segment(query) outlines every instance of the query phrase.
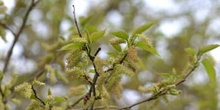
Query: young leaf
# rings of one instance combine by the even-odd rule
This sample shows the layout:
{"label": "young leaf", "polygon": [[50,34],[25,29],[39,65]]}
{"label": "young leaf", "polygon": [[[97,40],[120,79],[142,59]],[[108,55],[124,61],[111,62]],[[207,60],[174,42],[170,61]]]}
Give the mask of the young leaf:
{"label": "young leaf", "polygon": [[118,53],[116,52],[108,52],[107,54],[112,57],[114,57],[118,55]]}
{"label": "young leaf", "polygon": [[68,79],[58,71],[56,69],[55,73],[58,79],[60,79],[62,81],[67,84],[68,83]]}
{"label": "young leaf", "polygon": [[144,42],[140,41],[138,42],[137,42],[136,46],[145,50],[155,55],[159,55],[155,48],[153,47],[151,47]]}
{"label": "young leaf", "polygon": [[4,2],[2,1],[0,1],[0,6],[4,5]]}
{"label": "young leaf", "polygon": [[6,33],[3,27],[0,27],[0,36],[2,39],[2,40],[6,42],[6,37],[5,39]]}
{"label": "young leaf", "polygon": [[159,75],[165,78],[168,78],[172,75],[169,73],[159,73]]}
{"label": "young leaf", "polygon": [[85,30],[89,33],[93,33],[98,31],[98,29],[94,26],[90,25],[86,25],[85,28]]}
{"label": "young leaf", "polygon": [[90,69],[89,72],[90,73],[95,74],[95,70],[94,69]]}
{"label": "young leaf", "polygon": [[74,50],[81,49],[83,45],[82,43],[72,43],[68,44],[62,47],[60,50],[72,50],[73,51]]}
{"label": "young leaf", "polygon": [[146,69],[148,67],[141,61],[143,60],[138,60],[137,64],[143,69]]}
{"label": "young leaf", "polygon": [[185,52],[186,51],[188,55],[193,56],[196,54],[196,50],[191,48],[185,48]]}
{"label": "young leaf", "polygon": [[216,48],[220,45],[216,44],[210,44],[212,45],[208,45],[199,49],[198,53],[201,54],[203,54]]}
{"label": "young leaf", "polygon": [[52,93],[49,87],[48,91],[48,95],[52,95]]}
{"label": "young leaf", "polygon": [[1,6],[0,10],[0,14],[5,14],[6,10],[7,12],[7,7],[3,5],[4,6]]}
{"label": "young leaf", "polygon": [[123,51],[122,50],[121,46],[119,45],[112,45],[114,49],[118,51],[119,52]]}
{"label": "young leaf", "polygon": [[66,102],[67,100],[65,97],[57,96],[55,98],[54,96],[54,101],[61,103],[62,102]]}
{"label": "young leaf", "polygon": [[141,34],[148,29],[154,24],[152,23],[147,23],[149,24],[145,24],[139,27],[135,30],[132,32],[132,36],[135,36],[137,34]]}
{"label": "young leaf", "polygon": [[216,78],[216,71],[215,71],[213,63],[209,60],[208,59],[204,59],[203,58],[202,63],[204,66],[209,77],[211,81],[215,82]]}
{"label": "young leaf", "polygon": [[113,34],[111,35],[117,36],[115,37],[121,38],[125,40],[128,40],[129,36],[126,32],[122,31],[116,31],[111,33]]}
{"label": "young leaf", "polygon": [[0,69],[0,81],[2,81],[3,77],[3,73]]}
{"label": "young leaf", "polygon": [[90,37],[90,40],[93,42],[97,41],[99,39],[104,36],[105,32],[105,30],[101,31],[100,31],[92,33]]}
{"label": "young leaf", "polygon": [[87,23],[91,20],[92,16],[87,16],[89,17],[81,17],[79,18],[80,24],[80,25],[84,27]]}

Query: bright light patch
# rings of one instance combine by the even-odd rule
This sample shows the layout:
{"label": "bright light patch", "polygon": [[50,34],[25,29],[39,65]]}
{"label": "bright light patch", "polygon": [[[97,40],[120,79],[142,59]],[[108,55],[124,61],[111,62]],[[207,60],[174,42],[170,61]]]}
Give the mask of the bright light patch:
{"label": "bright light patch", "polygon": [[171,21],[166,21],[162,22],[160,27],[159,28],[160,31],[167,37],[171,37],[179,33],[180,31],[181,33],[181,31],[188,23],[186,19],[182,18],[183,19],[178,19],[174,21],[175,20]]}
{"label": "bright light patch", "polygon": [[5,6],[8,8],[7,13],[10,13],[12,8],[13,8],[15,4],[15,0],[1,0],[3,1]]}
{"label": "bright light patch", "polygon": [[8,42],[4,42],[0,37],[0,43],[1,47],[0,45],[0,50],[4,52],[8,50],[12,44],[12,42],[14,38],[11,32],[7,31],[5,32],[7,33],[5,37],[6,37],[6,41]]}
{"label": "bright light patch", "polygon": [[213,33],[213,31],[217,33],[219,33],[220,23],[220,18],[215,18],[217,19],[212,20],[209,26],[208,31],[210,31],[210,33]]}
{"label": "bright light patch", "polygon": [[[219,57],[220,53],[220,47],[219,47],[215,49],[210,52],[213,57],[215,58],[216,62],[220,62],[220,55]],[[214,43],[216,44],[220,44],[220,43]]]}
{"label": "bright light patch", "polygon": [[67,91],[66,87],[62,85],[57,85],[50,87],[50,88],[53,96],[62,96],[66,95]]}
{"label": "bright light patch", "polygon": [[112,11],[107,15],[107,19],[113,24],[118,27],[120,27],[120,26],[122,22],[122,15],[116,11]]}
{"label": "bright light patch", "polygon": [[167,10],[172,8],[175,7],[175,2],[174,4],[173,0],[145,0],[145,3],[151,8],[155,10]]}
{"label": "bright light patch", "polygon": [[141,97],[139,96],[137,91],[131,90],[124,90],[123,92],[123,96],[125,100],[129,101],[130,104],[136,103]]}
{"label": "bright light patch", "polygon": [[79,16],[83,16],[84,15],[85,16],[88,9],[88,7],[89,5],[87,0],[74,0],[73,2],[68,5],[68,7],[70,7],[69,11],[70,9],[72,13],[72,5],[74,5],[76,10],[76,16],[78,17]]}
{"label": "bright light patch", "polygon": [[107,51],[108,53],[108,47],[105,45],[101,45],[101,50],[98,54],[99,57],[103,59],[106,59],[108,56]]}
{"label": "bright light patch", "polygon": [[196,20],[202,22],[209,16],[210,10],[208,9],[201,9],[203,10],[196,11],[194,15]]}
{"label": "bright light patch", "polygon": [[60,30],[63,32],[67,32],[71,26],[72,26],[70,21],[66,20],[62,20]]}

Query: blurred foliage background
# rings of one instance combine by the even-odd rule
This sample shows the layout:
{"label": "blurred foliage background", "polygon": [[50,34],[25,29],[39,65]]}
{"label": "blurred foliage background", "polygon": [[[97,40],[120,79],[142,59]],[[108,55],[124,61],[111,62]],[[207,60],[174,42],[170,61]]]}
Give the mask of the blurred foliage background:
{"label": "blurred foliage background", "polygon": [[[65,76],[64,69],[65,65],[64,54],[57,51],[60,47],[59,39],[68,39],[70,35],[78,35],[73,21],[72,6],[74,4],[76,8],[76,15],[80,23],[80,27],[83,33],[85,28],[91,31],[99,29],[105,29],[109,32],[116,30],[124,30],[128,32],[144,23],[153,22],[155,23],[153,27],[145,33],[150,39],[158,50],[160,57],[152,55],[148,53],[140,51],[139,55],[147,66],[147,70],[141,72],[132,77],[124,77],[121,82],[124,88],[121,100],[112,99],[113,103],[122,106],[132,104],[148,96],[137,91],[138,85],[146,86],[161,80],[160,73],[171,73],[174,67],[178,73],[182,71],[188,60],[186,53],[184,49],[188,47],[197,48],[212,43],[220,43],[220,18],[219,14],[220,8],[220,0],[214,0],[141,0],[40,0],[40,3],[32,10],[27,22],[27,24],[16,45],[8,68],[6,77],[4,77],[3,84],[9,83],[13,74],[18,74],[18,79],[17,84],[34,77],[45,71],[44,66],[48,64],[57,69],[61,74]],[[200,66],[188,80],[178,88],[183,91],[180,95],[168,97],[169,101],[161,100],[154,101],[142,104],[134,109],[138,109],[145,110],[146,108],[154,110],[215,110],[220,109],[220,102],[219,85],[211,83],[202,66]],[[23,16],[30,2],[29,0],[10,0],[12,5],[7,11],[7,15],[1,15],[1,22],[5,22],[12,30],[17,31],[21,25]],[[78,84],[67,84],[58,79],[53,83],[45,80],[54,95],[66,95],[69,87]],[[6,31],[6,42],[0,41],[1,52],[0,53],[0,67],[3,68],[7,51],[12,43],[13,35],[8,31]],[[98,55],[105,59],[107,54],[105,51],[113,49],[107,43],[112,36],[108,34],[97,45],[101,45],[103,51]],[[8,103],[17,110],[25,108],[28,104],[28,100],[23,99],[25,103],[17,106],[12,103]],[[46,88],[38,88],[37,90],[44,97]],[[217,78],[219,78],[219,62],[216,62]],[[47,79],[50,76],[43,76]]]}

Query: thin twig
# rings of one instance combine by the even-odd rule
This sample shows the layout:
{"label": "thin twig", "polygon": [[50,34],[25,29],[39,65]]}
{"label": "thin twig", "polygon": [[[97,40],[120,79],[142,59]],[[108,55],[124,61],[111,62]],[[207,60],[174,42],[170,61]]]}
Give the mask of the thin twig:
{"label": "thin twig", "polygon": [[[107,106],[97,106],[92,109],[97,110],[101,110],[106,109],[111,110],[109,109],[114,110],[118,110],[118,107],[116,106],[111,105],[109,106],[105,107]],[[77,108],[75,109],[70,109],[73,110],[86,110],[83,108]]]}
{"label": "thin twig", "polygon": [[[99,76],[99,74],[97,70],[96,66],[94,62],[94,58],[93,57],[89,59],[93,62],[92,63],[94,68],[95,73],[96,73],[93,79],[93,82],[90,88],[89,94],[91,95],[92,90],[93,92],[93,96],[96,97],[96,95],[95,86]],[[96,57],[99,52],[100,52],[101,48],[99,47],[94,56]]]}
{"label": "thin twig", "polygon": [[112,68],[110,68],[103,72],[105,72],[106,73],[113,70],[115,65],[118,64],[122,64],[127,56],[127,52],[123,57],[119,62],[120,63],[114,63]]}
{"label": "thin twig", "polygon": [[[158,98],[160,96],[166,95],[168,90],[166,89],[164,90],[159,92],[146,99],[131,105],[126,107],[121,108],[118,110],[126,110],[130,109],[135,106],[139,105],[143,103],[148,102],[152,100],[154,100]],[[199,63],[201,56],[202,55],[197,55],[197,59],[194,65],[186,74],[180,81],[176,82],[175,86],[176,85],[177,86],[181,84],[186,81],[186,80],[193,72],[198,66],[197,63]]]}
{"label": "thin twig", "polygon": [[[119,62],[120,63],[114,63],[112,68],[107,69],[105,72],[106,73],[110,71],[113,71],[116,64],[122,64],[127,56],[127,52],[123,57]],[[109,79],[110,79],[112,75],[111,73],[105,81],[105,84],[108,83]]]}
{"label": "thin twig", "polygon": [[24,16],[23,21],[21,27],[20,27],[18,32],[15,34],[14,35],[14,39],[12,44],[7,54],[6,60],[4,66],[3,71],[3,73],[4,75],[7,70],[8,65],[12,54],[13,52],[14,47],[18,40],[22,31],[23,31],[27,21],[29,15],[31,11],[36,5],[39,1],[39,0],[35,2],[33,1],[35,0],[32,0],[31,4],[28,9]]}
{"label": "thin twig", "polygon": [[31,87],[35,97],[37,99],[44,105],[46,105],[44,101],[37,96],[37,93],[32,84],[32,87]]}
{"label": "thin twig", "polygon": [[201,54],[197,54],[197,59],[195,63],[194,62],[194,66],[189,70],[189,72],[183,77],[184,78],[175,84],[177,86],[184,82],[185,82],[185,81],[192,73],[198,66],[197,64],[198,64],[201,58]]}
{"label": "thin twig", "polygon": [[95,109],[93,110],[97,110],[101,109],[99,110],[108,109],[115,109],[115,110],[119,108],[116,106],[106,106],[108,107],[102,106],[98,106],[93,108]]}
{"label": "thin twig", "polygon": [[76,6],[72,5],[73,9],[73,12],[74,20],[78,33],[81,38],[82,36],[82,35],[79,29],[78,23],[76,17],[75,11],[75,7]]}
{"label": "thin twig", "polygon": [[98,56],[96,55],[101,51],[101,47],[100,46],[94,55],[94,56]]}
{"label": "thin twig", "polygon": [[[95,75],[92,82],[90,83],[91,85],[90,89],[87,95],[85,97],[84,95],[84,99],[88,94],[89,96],[90,97],[93,92],[93,95],[96,99],[96,91],[95,86],[99,76],[99,74],[96,67],[94,63],[94,60],[97,54],[100,52],[101,48],[100,49],[99,47],[94,56],[92,55],[91,54],[90,48],[86,45],[84,45],[86,49],[87,54],[90,60],[91,61],[95,71]],[[82,37],[82,35],[79,29],[78,23],[76,18],[75,11],[75,6],[73,5],[72,4],[73,8],[73,13],[75,25],[77,29],[79,36]],[[81,98],[75,103],[71,106],[69,107],[71,108],[80,102],[83,98],[83,97]],[[92,104],[91,109],[93,109],[93,105]]]}
{"label": "thin twig", "polygon": [[89,84],[92,85],[93,83],[90,78],[89,76],[85,75],[84,76],[84,77]]}
{"label": "thin twig", "polygon": [[93,94],[93,95],[95,98],[94,102],[93,103],[90,108],[93,109],[94,105],[96,100],[100,98],[96,98],[96,87],[95,89],[96,83],[98,80],[99,75],[100,77],[100,73],[98,73],[96,66],[94,62],[94,58],[95,57],[96,57],[101,50],[101,48],[99,47],[95,54],[94,57],[89,57],[91,58],[90,59],[92,62],[93,68],[94,66],[95,75],[93,79],[93,82],[91,86],[89,92],[90,97],[92,92]]}
{"label": "thin twig", "polygon": [[[7,26],[5,25],[7,24],[3,24],[1,23],[0,25],[4,27],[4,28],[9,30],[14,36],[14,39],[12,44],[8,52],[7,53],[6,59],[4,65],[3,70],[3,74],[5,74],[7,70],[7,69],[11,56],[13,52],[14,47],[17,42],[19,38],[21,33],[23,30],[25,26],[29,15],[31,11],[37,4],[38,2],[39,4],[39,0],[35,2],[33,1],[35,0],[32,0],[31,4],[28,8],[23,18],[23,20],[22,24],[17,33],[16,33]],[[7,100],[3,92],[1,87],[0,86],[0,91],[2,99],[2,103],[5,105],[7,102]],[[0,84],[2,84],[1,81]],[[6,109],[5,107],[4,109]]]}
{"label": "thin twig", "polygon": [[6,29],[10,31],[13,35],[14,36],[16,36],[15,32],[5,24],[4,23],[0,23],[1,26]]}
{"label": "thin twig", "polygon": [[[96,97],[96,93],[95,86],[98,79],[99,74],[96,69],[96,67],[94,63],[94,57],[96,57],[99,52],[100,52],[101,49],[100,46],[94,55],[93,57],[92,55],[91,55],[89,50],[88,47],[86,47],[87,53],[94,67],[95,73],[96,73],[93,79],[93,80],[92,84],[90,81],[91,86],[89,92],[90,97],[92,92],[93,92],[93,96]],[[75,25],[77,29],[79,36],[82,37],[82,35],[80,31],[76,17],[75,11],[75,7],[76,6],[72,5],[73,9],[73,13]]]}
{"label": "thin twig", "polygon": [[82,97],[77,100],[77,101],[67,108],[67,110],[69,110],[74,107],[80,102],[84,99],[85,96],[82,96]]}
{"label": "thin twig", "polygon": [[149,98],[136,103],[131,105],[130,106],[118,109],[119,110],[128,110],[132,108],[133,107],[146,102],[157,99],[158,97],[166,94],[166,91],[161,91],[155,94]]}

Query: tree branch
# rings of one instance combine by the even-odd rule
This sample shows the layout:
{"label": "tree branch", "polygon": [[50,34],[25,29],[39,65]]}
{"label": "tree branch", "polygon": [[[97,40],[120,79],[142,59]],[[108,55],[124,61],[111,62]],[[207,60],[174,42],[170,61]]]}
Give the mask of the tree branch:
{"label": "tree branch", "polygon": [[84,99],[85,96],[83,96],[80,98],[74,103],[70,106],[67,107],[67,110],[69,110],[74,107],[80,102]]}
{"label": "tree branch", "polygon": [[78,33],[81,38],[82,36],[82,35],[79,29],[78,23],[76,18],[75,11],[75,7],[76,6],[72,5],[73,9],[73,12],[74,20]]}
{"label": "tree branch", "polygon": [[4,23],[1,23],[0,21],[0,25],[4,28],[10,31],[13,35],[14,36],[16,36],[16,33]]}
{"label": "tree branch", "polygon": [[[160,91],[157,93],[146,99],[131,105],[126,107],[121,108],[118,110],[126,110],[130,109],[135,106],[139,105],[146,102],[150,102],[149,101],[157,99],[159,97],[167,94],[168,89],[166,89],[161,91]],[[193,72],[198,66],[197,64],[199,63],[201,56],[202,55],[197,55],[197,59],[193,65],[194,66],[190,69],[189,70],[183,78],[179,81],[175,83],[175,86],[177,86],[181,84],[186,81],[186,80]]]}
{"label": "tree branch", "polygon": [[[94,62],[95,57],[96,57],[101,50],[100,46],[96,52],[95,52],[94,56],[92,55],[91,54],[90,48],[86,45],[84,45],[86,49],[87,54],[90,60],[91,61],[95,71],[95,75],[92,82],[90,82],[91,87],[90,88],[88,93],[85,97],[84,95],[84,99],[87,95],[88,96],[90,97],[93,92],[93,96],[96,98],[94,99],[99,99],[97,98],[96,97],[96,91],[95,86],[99,76],[99,74],[97,70],[96,66]],[[79,36],[82,37],[82,35],[79,29],[78,23],[76,18],[75,11],[75,6],[73,5],[72,4],[73,8],[73,13],[75,25],[77,29]],[[73,104],[70,108],[74,106],[79,103],[82,99],[81,97],[77,102]],[[93,108],[94,102],[91,107],[92,110]]]}
{"label": "tree branch", "polygon": [[[4,65],[3,70],[3,74],[5,74],[7,70],[7,68],[9,64],[10,59],[12,55],[14,47],[18,40],[20,36],[20,35],[24,29],[25,26],[29,15],[31,11],[39,2],[39,0],[35,2],[36,1],[32,0],[31,4],[28,8],[23,18],[23,20],[22,24],[17,33],[16,33],[7,26],[5,25],[7,24],[3,24],[1,23],[0,25],[4,27],[6,29],[7,29],[13,34],[14,38],[13,42],[8,52],[7,53],[6,59]],[[6,99],[1,87],[0,86],[0,91],[2,99],[2,102],[5,106],[6,108],[7,99]],[[2,84],[1,81],[0,84]],[[4,109],[6,109],[5,107]]]}
{"label": "tree branch", "polygon": [[96,57],[101,50],[101,48],[100,46],[94,55]]}
{"label": "tree branch", "polygon": [[38,97],[36,91],[33,86],[33,84],[31,87],[33,92],[36,99],[40,101],[43,105],[46,105],[44,101]]}
{"label": "tree branch", "polygon": [[12,44],[7,54],[6,60],[4,65],[3,72],[4,75],[7,70],[8,65],[12,54],[13,52],[14,47],[18,40],[22,31],[23,31],[27,21],[29,15],[31,11],[37,4],[38,2],[39,4],[39,0],[35,2],[36,1],[32,0],[31,4],[25,14],[23,18],[23,21],[21,26],[18,32],[16,33],[15,33],[12,31],[10,31],[14,33],[13,36],[14,34],[14,39]]}
{"label": "tree branch", "polygon": [[[123,57],[119,62],[120,63],[114,63],[112,68],[107,69],[105,72],[106,73],[110,71],[113,71],[116,64],[122,64],[127,56],[127,52]],[[112,74],[110,74],[108,78],[105,80],[105,85],[107,83],[110,78],[111,78]]]}
{"label": "tree branch", "polygon": [[114,66],[117,64],[122,64],[126,57],[127,57],[127,52],[123,57],[119,62],[120,63],[114,63],[112,68],[107,69],[105,72],[105,73],[113,70]]}
{"label": "tree branch", "polygon": [[[118,107],[116,106],[111,105],[109,106],[105,107],[107,106],[98,106],[94,107],[94,110],[102,110],[106,109],[111,110],[118,110]],[[85,110],[82,108],[78,108],[76,109],[71,109],[74,110]]]}

